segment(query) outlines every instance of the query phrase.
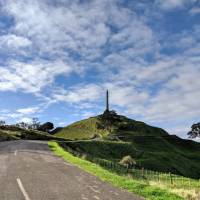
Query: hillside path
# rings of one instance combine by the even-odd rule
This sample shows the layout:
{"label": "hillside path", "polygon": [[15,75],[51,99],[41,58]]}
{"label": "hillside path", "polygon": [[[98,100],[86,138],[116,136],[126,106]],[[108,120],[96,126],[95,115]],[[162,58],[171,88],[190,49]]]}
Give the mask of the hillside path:
{"label": "hillside path", "polygon": [[41,141],[36,141],[20,140],[18,141],[0,142],[0,199],[3,200],[141,200],[142,198],[125,191],[116,188],[107,183],[103,182],[98,178],[88,173],[56,156],[49,150],[47,142]]}

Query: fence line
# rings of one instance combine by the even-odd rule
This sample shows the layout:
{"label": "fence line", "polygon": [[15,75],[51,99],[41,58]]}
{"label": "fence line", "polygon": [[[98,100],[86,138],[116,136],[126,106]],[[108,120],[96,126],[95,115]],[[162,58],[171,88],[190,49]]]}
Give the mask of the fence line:
{"label": "fence line", "polygon": [[136,169],[136,168],[129,169],[122,165],[117,162],[107,160],[99,158],[97,158],[88,154],[82,153],[79,152],[74,150],[68,146],[61,143],[62,148],[63,147],[69,152],[75,156],[82,158],[83,158],[109,170],[111,170],[117,173],[122,175],[126,174],[130,177],[134,179],[146,182],[151,182],[149,181],[157,182],[161,184],[164,184],[170,187],[177,188],[198,189],[200,192],[200,179],[198,180],[188,178],[170,173],[163,173],[145,169],[144,168],[140,169]]}

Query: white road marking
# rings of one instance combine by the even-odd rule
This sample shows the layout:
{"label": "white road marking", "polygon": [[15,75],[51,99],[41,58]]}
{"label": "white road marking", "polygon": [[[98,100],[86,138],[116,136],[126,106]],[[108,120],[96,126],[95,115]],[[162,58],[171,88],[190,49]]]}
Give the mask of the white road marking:
{"label": "white road marking", "polygon": [[84,196],[86,195],[82,194],[81,197],[83,200],[88,200],[88,198]]}
{"label": "white road marking", "polygon": [[14,153],[15,157],[17,154],[17,150],[15,150]]}
{"label": "white road marking", "polygon": [[65,165],[70,166],[74,166],[72,164],[64,162]]}
{"label": "white road marking", "polygon": [[17,182],[20,189],[25,199],[26,200],[30,200],[30,199],[26,191],[25,190],[21,181],[18,177],[17,180]]}
{"label": "white road marking", "polygon": [[88,187],[92,190],[92,191],[96,193],[100,193],[101,192],[95,189],[91,186]]}
{"label": "white road marking", "polygon": [[88,198],[86,197],[82,197],[83,200],[88,200]]}

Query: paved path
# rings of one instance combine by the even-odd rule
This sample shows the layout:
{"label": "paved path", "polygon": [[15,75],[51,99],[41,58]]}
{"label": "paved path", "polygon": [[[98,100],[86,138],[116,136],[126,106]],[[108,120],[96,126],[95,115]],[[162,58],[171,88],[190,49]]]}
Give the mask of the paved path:
{"label": "paved path", "polygon": [[0,142],[0,200],[139,200],[141,199],[129,193],[114,187],[109,184],[102,182],[98,178],[87,173],[77,167],[65,162],[60,158],[54,155],[48,148],[47,142],[37,141],[27,141],[22,140],[18,141]]}

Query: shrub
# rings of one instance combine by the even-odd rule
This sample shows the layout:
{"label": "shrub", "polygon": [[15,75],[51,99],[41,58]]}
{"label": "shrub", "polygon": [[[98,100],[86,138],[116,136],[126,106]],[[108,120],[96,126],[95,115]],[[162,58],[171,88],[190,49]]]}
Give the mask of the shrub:
{"label": "shrub", "polygon": [[129,154],[128,156],[124,156],[119,163],[120,164],[128,168],[131,168],[135,166],[136,164],[135,158],[134,160]]}

